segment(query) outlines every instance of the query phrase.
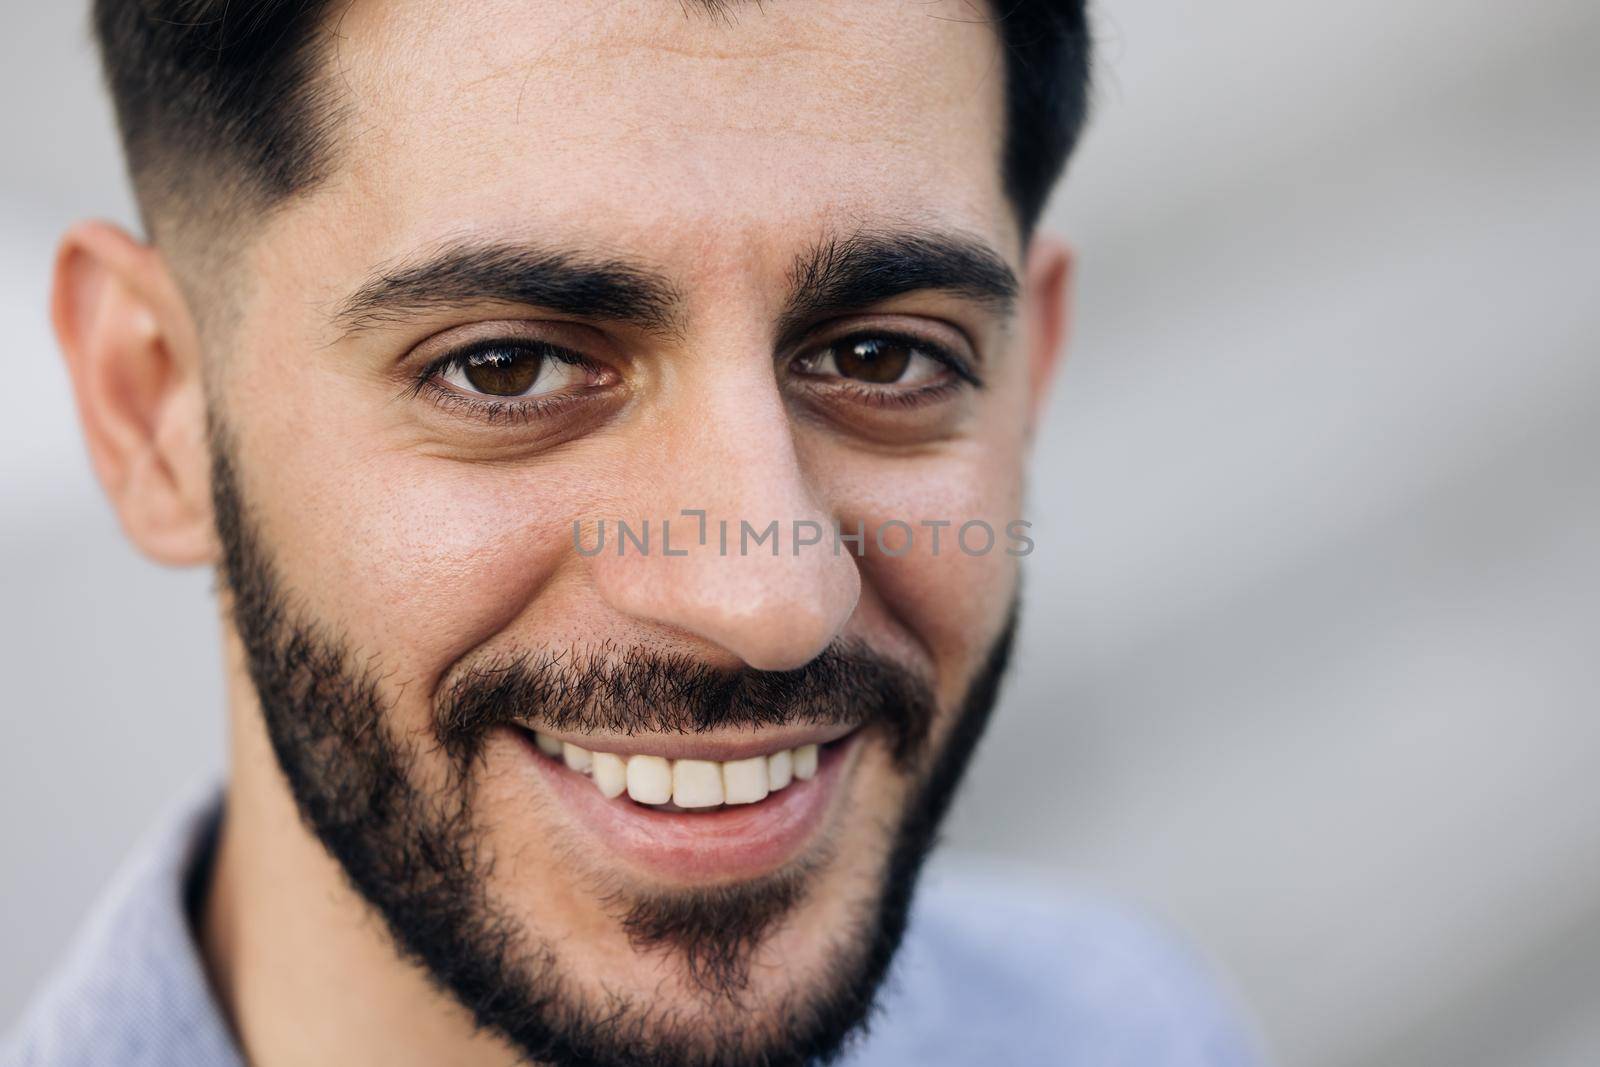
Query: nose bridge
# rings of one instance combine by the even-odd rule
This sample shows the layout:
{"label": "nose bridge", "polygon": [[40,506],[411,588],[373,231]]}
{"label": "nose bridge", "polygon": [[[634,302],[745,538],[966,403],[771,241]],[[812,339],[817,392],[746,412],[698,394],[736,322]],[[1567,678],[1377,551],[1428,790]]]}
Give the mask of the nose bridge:
{"label": "nose bridge", "polygon": [[728,651],[749,666],[770,670],[793,669],[813,659],[838,633],[854,610],[861,586],[855,560],[847,550],[834,551],[833,516],[811,485],[797,452],[787,411],[768,361],[697,377],[692,398],[680,396],[653,420],[657,434],[651,460],[633,471],[635,512],[649,528],[630,516],[631,536],[616,528],[591,560],[601,597],[620,612],[689,632]]}

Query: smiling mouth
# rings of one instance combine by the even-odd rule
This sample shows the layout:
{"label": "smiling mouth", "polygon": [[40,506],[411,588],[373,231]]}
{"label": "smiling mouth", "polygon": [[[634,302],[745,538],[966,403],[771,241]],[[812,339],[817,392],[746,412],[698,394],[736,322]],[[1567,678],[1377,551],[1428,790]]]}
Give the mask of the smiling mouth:
{"label": "smiling mouth", "polygon": [[851,735],[724,760],[700,758],[668,758],[661,755],[592,750],[539,731],[528,731],[542,756],[590,779],[601,795],[610,801],[625,796],[635,804],[663,813],[706,813],[760,803],[798,782],[808,782],[816,776],[821,761]]}
{"label": "smiling mouth", "polygon": [[801,727],[704,735],[669,733],[583,737],[597,748],[522,725],[512,726],[538,786],[560,802],[565,828],[589,838],[599,849],[654,880],[693,885],[763,876],[816,851],[837,827],[844,806],[840,803],[871,731],[857,726]]}

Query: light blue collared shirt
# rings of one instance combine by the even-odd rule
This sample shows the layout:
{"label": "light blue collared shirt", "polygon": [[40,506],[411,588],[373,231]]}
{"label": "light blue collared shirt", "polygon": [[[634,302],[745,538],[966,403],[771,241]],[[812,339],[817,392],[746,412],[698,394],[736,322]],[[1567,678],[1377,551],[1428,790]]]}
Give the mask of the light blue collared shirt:
{"label": "light blue collared shirt", "polygon": [[[931,872],[914,904],[910,925],[867,1035],[840,1061],[848,1067],[953,1067],[1035,1065],[1070,1067],[1259,1067],[1255,1046],[1201,965],[1169,940],[1109,904],[1084,898],[1056,900],[1021,892],[1011,879],[952,877],[947,862]],[[242,1067],[243,1060],[207,980],[189,919],[188,890],[210,857],[220,805],[213,797],[185,808],[160,828],[118,876],[65,960],[0,1049],[0,1067]]]}

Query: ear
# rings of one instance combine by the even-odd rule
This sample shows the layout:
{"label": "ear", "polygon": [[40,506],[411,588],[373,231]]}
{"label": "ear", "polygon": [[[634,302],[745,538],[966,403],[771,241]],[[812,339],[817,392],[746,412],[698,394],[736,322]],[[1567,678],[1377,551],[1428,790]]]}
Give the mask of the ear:
{"label": "ear", "polygon": [[1028,418],[1028,437],[1033,437],[1054,376],[1062,360],[1071,326],[1072,313],[1074,254],[1066,243],[1047,234],[1037,234],[1032,241],[1025,269],[1024,323],[1029,351],[1030,396]]}
{"label": "ear", "polygon": [[129,538],[146,555],[159,562],[180,565],[208,562],[214,559],[200,346],[192,316],[161,254],[109,223],[84,223],[67,232],[60,245],[53,272],[52,323],[65,358],[92,464]]}

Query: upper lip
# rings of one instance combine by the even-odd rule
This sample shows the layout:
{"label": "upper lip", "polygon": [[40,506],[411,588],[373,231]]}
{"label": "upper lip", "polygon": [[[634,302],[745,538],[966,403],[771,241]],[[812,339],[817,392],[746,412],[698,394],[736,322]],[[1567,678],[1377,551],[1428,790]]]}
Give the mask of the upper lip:
{"label": "upper lip", "polygon": [[825,744],[845,736],[860,728],[857,724],[808,725],[792,727],[766,727],[687,734],[641,733],[637,734],[601,733],[580,733],[548,730],[536,724],[522,724],[521,728],[539,733],[593,751],[612,753],[620,756],[651,755],[671,759],[699,759],[715,761],[731,761],[765,755],[810,744]]}

